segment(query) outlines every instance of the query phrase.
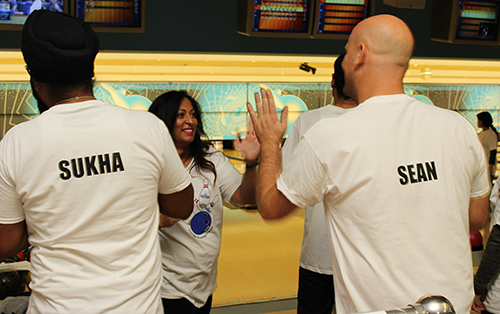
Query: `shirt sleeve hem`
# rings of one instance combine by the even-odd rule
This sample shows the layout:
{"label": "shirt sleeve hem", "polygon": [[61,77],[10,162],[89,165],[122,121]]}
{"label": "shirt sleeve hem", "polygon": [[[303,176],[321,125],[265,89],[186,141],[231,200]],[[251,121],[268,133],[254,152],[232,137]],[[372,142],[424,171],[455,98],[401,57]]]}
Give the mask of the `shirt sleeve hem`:
{"label": "shirt sleeve hem", "polygon": [[15,224],[21,222],[25,220],[25,219],[24,215],[23,217],[9,218],[0,218],[0,224]]}
{"label": "shirt sleeve hem", "polygon": [[301,201],[291,193],[284,183],[281,177],[279,177],[276,183],[278,189],[291,203],[300,208],[304,208],[309,206],[311,205],[306,204]]}
{"label": "shirt sleeve hem", "polygon": [[479,192],[473,193],[472,192],[470,198],[479,198],[488,197],[490,194],[490,187],[488,186],[487,188]]}
{"label": "shirt sleeve hem", "polygon": [[163,194],[170,194],[182,191],[183,190],[190,184],[191,184],[191,176],[187,175],[187,177],[185,181],[177,186],[173,188],[166,190],[159,190],[158,193]]}

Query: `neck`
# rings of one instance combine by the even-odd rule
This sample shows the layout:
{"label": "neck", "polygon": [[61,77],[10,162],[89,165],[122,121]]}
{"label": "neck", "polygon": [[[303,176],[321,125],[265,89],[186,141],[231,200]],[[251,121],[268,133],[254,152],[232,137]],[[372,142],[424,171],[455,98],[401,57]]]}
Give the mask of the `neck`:
{"label": "neck", "polygon": [[177,151],[179,155],[184,166],[186,167],[190,164],[192,157],[192,156],[189,150],[189,147],[185,148],[177,148]]}
{"label": "neck", "polygon": [[85,95],[81,96],[77,96],[61,100],[54,103],[54,105],[56,105],[66,103],[73,103],[90,100],[95,100],[95,97],[91,95]]}
{"label": "neck", "polygon": [[386,96],[393,95],[404,94],[404,89],[402,88],[400,89],[395,89],[383,91],[381,90],[374,90],[370,93],[362,93],[359,98],[358,101],[360,104],[373,97],[380,96]]}
{"label": "neck", "polygon": [[362,72],[358,74],[358,81],[356,82],[357,92],[357,102],[360,104],[370,98],[377,96],[404,94],[403,81],[404,73],[406,73],[399,68],[389,66],[385,67],[368,67]]}
{"label": "neck", "polygon": [[357,104],[353,99],[349,99],[341,98],[337,93],[337,97],[335,98],[334,99],[334,103],[333,105],[344,109],[348,109],[353,108],[357,106]]}

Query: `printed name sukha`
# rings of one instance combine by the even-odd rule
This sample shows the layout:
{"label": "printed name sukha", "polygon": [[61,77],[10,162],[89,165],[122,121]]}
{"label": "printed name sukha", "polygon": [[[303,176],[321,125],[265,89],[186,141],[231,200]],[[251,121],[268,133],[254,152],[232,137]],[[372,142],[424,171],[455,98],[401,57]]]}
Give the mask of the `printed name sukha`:
{"label": "printed name sukha", "polygon": [[398,167],[398,173],[400,177],[400,181],[401,185],[407,185],[408,183],[412,184],[422,182],[430,181],[438,179],[436,167],[434,161],[429,162],[419,163],[410,165],[402,166],[404,165]]}
{"label": "printed name sukha", "polygon": [[68,180],[72,177],[79,178],[83,177],[84,175],[88,176],[124,171],[124,166],[119,152],[114,152],[110,158],[110,154],[103,154],[84,157],[74,158],[69,161],[67,160],[61,160],[58,164],[59,169],[61,172],[59,177],[63,180]]}

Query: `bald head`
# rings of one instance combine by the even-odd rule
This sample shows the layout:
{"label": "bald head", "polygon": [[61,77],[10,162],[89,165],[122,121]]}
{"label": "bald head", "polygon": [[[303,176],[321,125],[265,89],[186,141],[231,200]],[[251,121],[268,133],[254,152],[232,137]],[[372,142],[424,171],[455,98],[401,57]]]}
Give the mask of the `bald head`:
{"label": "bald head", "polygon": [[413,52],[414,43],[413,36],[409,28],[403,21],[396,17],[391,15],[378,15],[369,18],[359,23],[355,28],[350,39],[354,40],[357,43],[365,43],[367,47],[374,56],[383,59],[381,62],[385,61],[401,67],[406,68]]}
{"label": "bald head", "polygon": [[362,21],[353,29],[346,46],[346,56],[342,65],[346,78],[344,93],[360,103],[371,96],[396,94],[404,92],[402,80],[407,69],[409,61],[413,53],[414,43],[413,35],[407,25],[397,17],[390,15],[376,15]]}

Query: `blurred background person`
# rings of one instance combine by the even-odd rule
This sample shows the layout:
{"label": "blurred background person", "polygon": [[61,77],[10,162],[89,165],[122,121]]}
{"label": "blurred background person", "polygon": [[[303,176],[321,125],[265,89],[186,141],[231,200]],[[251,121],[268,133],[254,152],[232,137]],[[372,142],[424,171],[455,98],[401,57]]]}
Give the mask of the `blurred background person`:
{"label": "blurred background person", "polygon": [[491,114],[488,112],[482,112],[477,115],[477,124],[482,130],[478,135],[480,141],[483,147],[488,163],[488,171],[491,181],[493,181],[495,177],[496,168],[497,160],[497,145],[499,138],[498,133],[493,125],[493,120]]}
{"label": "blurred background person", "polygon": [[[314,206],[305,208],[304,221],[304,229],[300,259],[298,296],[297,297],[298,305],[297,314],[331,314],[334,307],[335,301],[332,264],[329,239],[326,227],[323,203],[319,203]],[[331,83],[334,104],[317,109],[304,112],[295,122],[282,149],[283,168],[293,154],[300,139],[314,124],[324,118],[332,118],[342,115],[349,109],[357,106],[356,102],[343,94],[344,82],[344,75],[341,65],[346,54],[342,54],[334,61],[334,72]]]}

